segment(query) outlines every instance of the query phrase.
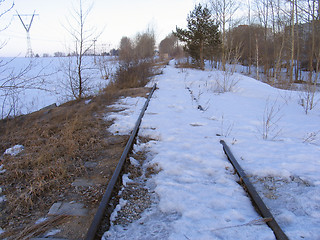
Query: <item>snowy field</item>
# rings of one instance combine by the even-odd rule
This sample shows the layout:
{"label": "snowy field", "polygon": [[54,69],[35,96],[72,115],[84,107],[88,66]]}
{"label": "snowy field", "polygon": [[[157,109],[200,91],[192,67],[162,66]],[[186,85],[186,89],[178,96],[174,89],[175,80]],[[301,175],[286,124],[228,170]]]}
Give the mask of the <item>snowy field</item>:
{"label": "snowy field", "polygon": [[[29,113],[55,103],[59,105],[73,98],[68,80],[69,78],[67,68],[71,62],[74,66],[75,60],[74,56],[70,58],[66,57],[50,57],[46,58],[0,58],[0,118]],[[84,57],[85,63],[83,73],[84,77],[89,77],[85,87],[87,88],[86,95],[93,95],[97,93],[108,84],[108,80],[103,79],[102,75],[105,75],[105,71],[115,71],[115,65],[112,57],[96,57],[96,64],[93,57]],[[106,63],[106,68],[103,68],[101,62]]]}
{"label": "snowy field", "polygon": [[[141,218],[126,226],[112,225],[109,231],[105,233],[103,239],[212,239],[275,239],[273,232],[266,224],[255,224],[259,217],[242,187],[236,182],[238,178],[235,174],[223,151],[219,140],[224,139],[229,146],[281,227],[290,239],[320,239],[320,124],[320,110],[319,105],[306,115],[303,108],[299,105],[301,94],[297,92],[277,89],[248,77],[237,74],[230,76],[216,70],[204,71],[175,69],[172,63],[164,69],[164,74],[156,77],[159,89],[155,91],[141,125],[139,136],[154,139],[150,142],[135,144],[134,151],[143,149],[149,152],[145,167],[155,164],[162,170],[147,181],[148,188],[154,195],[152,207],[144,211]],[[144,103],[141,99],[128,98],[120,100],[121,107],[127,106],[127,110],[109,117],[117,120],[110,130],[117,134],[125,134],[130,132]],[[233,84],[230,92],[224,92],[221,88],[224,79]],[[117,211],[124,205],[126,201],[120,201]]]}

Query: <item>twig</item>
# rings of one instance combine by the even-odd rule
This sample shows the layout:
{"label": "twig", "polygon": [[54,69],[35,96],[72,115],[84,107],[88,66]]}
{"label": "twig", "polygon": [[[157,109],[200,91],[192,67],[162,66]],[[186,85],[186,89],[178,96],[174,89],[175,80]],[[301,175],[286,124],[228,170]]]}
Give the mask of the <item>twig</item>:
{"label": "twig", "polygon": [[[232,228],[240,227],[245,226],[256,225],[260,225],[264,223],[266,223],[272,221],[272,218],[259,218],[252,220],[249,222],[242,224],[237,225],[229,226],[213,229],[201,230],[204,231],[209,231],[213,232],[215,231],[227,229]],[[188,238],[184,233],[184,235],[186,239],[190,240],[190,238]]]}
{"label": "twig", "polygon": [[216,231],[226,229],[240,227],[245,226],[256,225],[260,225],[260,224],[268,222],[272,220],[271,218],[257,218],[259,219],[255,219],[247,223],[237,225],[229,226],[213,229],[209,230],[212,231]]}

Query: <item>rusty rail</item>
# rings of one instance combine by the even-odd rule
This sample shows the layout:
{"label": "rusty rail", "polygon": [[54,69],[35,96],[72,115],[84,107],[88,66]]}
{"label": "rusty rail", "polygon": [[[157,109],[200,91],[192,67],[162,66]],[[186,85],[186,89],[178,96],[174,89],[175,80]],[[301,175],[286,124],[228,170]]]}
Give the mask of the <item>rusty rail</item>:
{"label": "rusty rail", "polygon": [[221,140],[220,142],[223,146],[224,151],[228,158],[228,159],[235,169],[241,181],[245,186],[245,190],[247,191],[253,202],[257,208],[260,215],[264,218],[271,219],[267,223],[274,233],[276,239],[281,240],[289,240],[288,238],[277,223],[273,216],[260,197],[256,191],[254,187],[247,177],[244,171],[236,160],[227,144],[226,145],[225,141]]}
{"label": "rusty rail", "polygon": [[113,190],[120,175],[120,173],[122,169],[126,159],[129,153],[132,149],[133,144],[139,129],[142,119],[147,108],[150,100],[156,88],[156,84],[155,83],[145,103],[137,120],[134,128],[127,143],[118,163],[116,168],[111,179],[108,184],[107,188],[103,196],[97,211],[92,222],[85,239],[88,240],[94,240],[100,224],[103,218],[106,209],[112,195]]}

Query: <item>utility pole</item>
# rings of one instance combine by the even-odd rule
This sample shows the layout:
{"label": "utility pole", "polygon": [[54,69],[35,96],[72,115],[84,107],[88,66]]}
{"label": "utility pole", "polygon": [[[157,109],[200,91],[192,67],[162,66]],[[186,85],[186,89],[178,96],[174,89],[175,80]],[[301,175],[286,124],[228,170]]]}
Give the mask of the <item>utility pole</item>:
{"label": "utility pole", "polygon": [[[34,16],[38,16],[40,14],[35,14],[35,10],[33,14],[19,14],[18,11],[16,11],[19,18],[23,26],[26,31],[27,35],[27,50],[26,57],[32,57],[34,56],[31,45],[30,30],[31,26],[33,22]],[[22,18],[22,16],[26,16],[27,17],[31,16],[31,19],[29,24],[25,24]]]}

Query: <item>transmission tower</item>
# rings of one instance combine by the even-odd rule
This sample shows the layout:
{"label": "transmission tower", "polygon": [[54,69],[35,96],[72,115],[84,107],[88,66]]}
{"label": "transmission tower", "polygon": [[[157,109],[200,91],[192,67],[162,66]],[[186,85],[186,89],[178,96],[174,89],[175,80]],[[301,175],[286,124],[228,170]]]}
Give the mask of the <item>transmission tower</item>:
{"label": "transmission tower", "polygon": [[[19,18],[23,26],[26,31],[27,35],[27,50],[26,57],[32,57],[34,56],[31,45],[30,30],[34,17],[35,16],[39,15],[40,14],[35,14],[35,10],[33,14],[19,14],[18,11],[16,11]],[[23,21],[22,16],[30,17],[31,15],[31,19],[29,24],[27,24]]]}

